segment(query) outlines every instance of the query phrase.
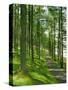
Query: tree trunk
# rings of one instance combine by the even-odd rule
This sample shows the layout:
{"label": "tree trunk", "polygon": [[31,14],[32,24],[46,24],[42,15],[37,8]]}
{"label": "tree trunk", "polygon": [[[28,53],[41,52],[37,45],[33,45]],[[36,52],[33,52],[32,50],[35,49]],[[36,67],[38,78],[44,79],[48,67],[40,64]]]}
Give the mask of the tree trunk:
{"label": "tree trunk", "polygon": [[32,59],[32,63],[34,63],[34,57],[33,44],[33,5],[31,5],[31,10],[30,15],[31,13],[30,18],[31,30],[31,49]]}
{"label": "tree trunk", "polygon": [[26,5],[21,5],[21,30],[20,43],[20,55],[21,67],[22,70],[27,71],[25,70],[26,60]]}

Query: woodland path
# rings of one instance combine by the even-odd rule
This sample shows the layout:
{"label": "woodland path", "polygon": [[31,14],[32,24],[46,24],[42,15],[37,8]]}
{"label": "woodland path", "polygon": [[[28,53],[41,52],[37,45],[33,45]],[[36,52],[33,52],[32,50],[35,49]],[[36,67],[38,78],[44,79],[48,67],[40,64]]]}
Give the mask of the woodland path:
{"label": "woodland path", "polygon": [[62,70],[59,66],[58,63],[50,58],[50,56],[47,56],[46,59],[46,64],[50,73],[56,78],[57,81],[58,79],[58,83],[65,83],[66,81],[66,72],[64,68]]}

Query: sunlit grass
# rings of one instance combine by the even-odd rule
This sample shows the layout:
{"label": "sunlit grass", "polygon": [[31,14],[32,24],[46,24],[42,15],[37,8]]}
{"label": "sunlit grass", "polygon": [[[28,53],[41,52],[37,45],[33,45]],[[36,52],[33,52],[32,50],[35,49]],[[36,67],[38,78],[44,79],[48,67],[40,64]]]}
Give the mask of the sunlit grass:
{"label": "sunlit grass", "polygon": [[13,85],[32,85],[32,80],[29,76],[24,74],[21,72],[17,73],[19,74],[13,76]]}

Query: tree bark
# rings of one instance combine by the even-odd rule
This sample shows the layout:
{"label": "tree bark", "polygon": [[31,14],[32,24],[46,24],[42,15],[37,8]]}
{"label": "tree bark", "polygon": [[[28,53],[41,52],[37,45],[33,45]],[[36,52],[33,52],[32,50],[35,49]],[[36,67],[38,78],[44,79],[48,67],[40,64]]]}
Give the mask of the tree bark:
{"label": "tree bark", "polygon": [[21,67],[22,70],[27,71],[25,70],[26,60],[26,5],[21,5],[21,30],[20,43],[20,55]]}

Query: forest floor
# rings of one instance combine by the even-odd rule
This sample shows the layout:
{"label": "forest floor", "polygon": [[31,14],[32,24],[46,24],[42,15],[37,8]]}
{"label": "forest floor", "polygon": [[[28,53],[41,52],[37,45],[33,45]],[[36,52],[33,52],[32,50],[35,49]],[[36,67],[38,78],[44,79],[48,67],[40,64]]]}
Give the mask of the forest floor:
{"label": "forest floor", "polygon": [[[65,83],[66,81],[66,73],[65,69],[61,69],[56,61],[51,60],[50,56],[48,54],[45,59],[46,60],[41,60],[41,64],[38,63],[40,62],[36,60],[36,63],[29,68],[29,72],[25,73],[23,69],[22,71],[20,68],[20,62],[18,57],[15,57],[12,63],[10,61],[10,65],[13,65],[13,75],[10,74],[10,84],[13,84],[13,86],[30,85],[38,85],[42,84],[40,85],[45,84],[52,84]],[[13,79],[13,83],[12,80],[11,79]],[[28,64],[30,67],[29,63]]]}

